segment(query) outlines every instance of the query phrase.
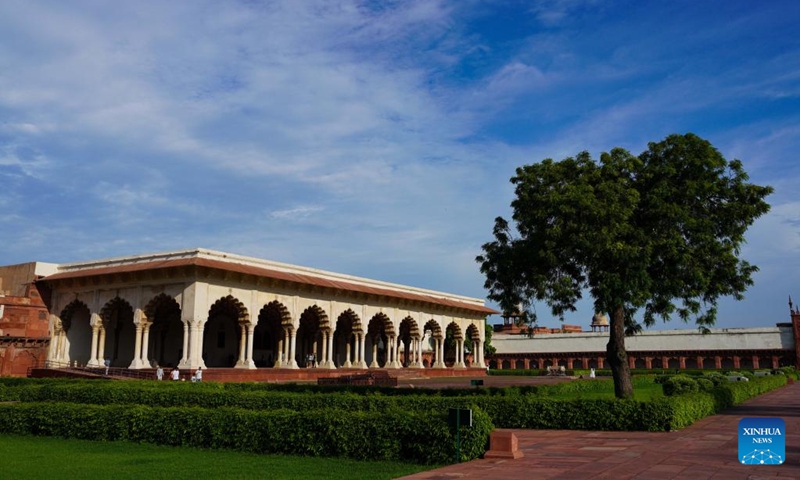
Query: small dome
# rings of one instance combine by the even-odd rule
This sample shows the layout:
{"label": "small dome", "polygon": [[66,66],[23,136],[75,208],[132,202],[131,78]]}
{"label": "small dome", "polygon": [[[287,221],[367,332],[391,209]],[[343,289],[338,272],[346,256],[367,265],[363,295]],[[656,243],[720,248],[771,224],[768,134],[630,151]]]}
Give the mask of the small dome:
{"label": "small dome", "polygon": [[608,318],[605,315],[598,313],[592,317],[592,321],[591,325],[594,326],[609,326]]}

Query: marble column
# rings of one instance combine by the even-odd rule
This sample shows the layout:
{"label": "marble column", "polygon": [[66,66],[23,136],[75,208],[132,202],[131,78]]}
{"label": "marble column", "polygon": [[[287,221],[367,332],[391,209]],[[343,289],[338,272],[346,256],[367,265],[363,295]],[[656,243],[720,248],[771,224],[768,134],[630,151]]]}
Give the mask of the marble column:
{"label": "marble column", "polygon": [[135,323],[135,330],[134,353],[132,361],[128,368],[132,369],[136,369],[141,368],[141,358],[142,336],[142,327],[141,323]]}
{"label": "marble column", "polygon": [[253,351],[254,335],[255,325],[249,324],[249,322],[246,326],[247,339],[246,344],[246,356],[245,360],[246,368],[251,369],[255,369],[257,368],[253,359]]}
{"label": "marble column", "polygon": [[289,368],[295,369],[299,368],[296,359],[296,332],[293,328],[290,332],[290,349]]}
{"label": "marble column", "polygon": [[99,332],[99,327],[95,325],[96,326],[92,326],[92,340],[90,358],[86,366],[92,367],[96,367],[100,366],[97,357],[98,348]]}

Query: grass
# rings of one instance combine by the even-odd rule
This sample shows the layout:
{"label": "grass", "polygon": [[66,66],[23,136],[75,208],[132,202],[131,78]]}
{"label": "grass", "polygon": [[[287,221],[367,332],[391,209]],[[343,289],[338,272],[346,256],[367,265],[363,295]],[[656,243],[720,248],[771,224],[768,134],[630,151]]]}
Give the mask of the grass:
{"label": "grass", "polygon": [[[664,397],[661,384],[649,384],[647,385],[636,385],[634,388],[634,399],[641,401],[651,401]],[[566,394],[554,395],[553,398],[573,399],[577,398],[588,399],[611,399],[615,398],[613,386],[609,391],[596,392],[598,391],[579,392],[572,394]]]}
{"label": "grass", "polygon": [[[572,382],[545,387],[540,390],[541,394],[549,398],[569,400],[572,399],[611,399],[615,398],[613,381],[609,379],[599,379],[597,380],[575,380]],[[663,392],[662,385],[655,383],[653,377],[633,377],[634,393],[634,399],[641,401],[652,401],[664,397]]]}
{"label": "grass", "polygon": [[252,454],[232,451],[170,447],[122,442],[98,442],[47,437],[3,435],[0,439],[0,479],[50,479],[55,478],[106,479],[180,479],[195,480],[264,478],[269,479],[390,479],[431,469],[436,467],[389,462],[361,462],[344,459]]}

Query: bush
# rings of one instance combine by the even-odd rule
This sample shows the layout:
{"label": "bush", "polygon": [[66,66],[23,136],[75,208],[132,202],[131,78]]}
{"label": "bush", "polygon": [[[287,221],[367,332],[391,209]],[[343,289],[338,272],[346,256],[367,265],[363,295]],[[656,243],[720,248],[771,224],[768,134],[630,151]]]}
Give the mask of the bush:
{"label": "bush", "polygon": [[668,378],[662,383],[663,392],[665,396],[682,395],[682,394],[695,393],[699,391],[699,386],[696,380],[687,375],[675,375]]}
{"label": "bush", "polygon": [[[682,376],[707,390],[709,380],[716,385],[710,392],[685,393],[653,401],[579,398],[610,390],[611,380],[579,381],[544,387],[535,390],[511,389],[470,389],[472,396],[464,394],[448,396],[417,390],[410,394],[393,396],[360,392],[300,393],[254,388],[245,383],[242,388],[211,386],[189,383],[52,381],[48,383],[34,382],[5,388],[5,397],[33,403],[49,401],[105,405],[118,405],[134,410],[140,405],[151,407],[178,407],[220,410],[233,409],[265,414],[280,411],[301,412],[305,414],[332,410],[369,415],[402,412],[415,415],[436,412],[443,414],[453,407],[477,407],[484,411],[498,428],[516,428],[657,431],[682,428],[698,419],[785,384],[787,377],[782,375],[755,378],[752,382],[732,383],[718,373],[698,379]],[[651,376],[633,378],[634,385],[652,384],[656,379]]]}
{"label": "bush", "polygon": [[712,390],[715,386],[714,382],[712,380],[705,378],[697,378],[696,381],[700,390],[700,391],[704,391],[707,392]]}
{"label": "bush", "polygon": [[728,380],[726,376],[718,372],[712,372],[704,376],[704,378],[711,381],[715,386],[719,386],[728,383]]}
{"label": "bush", "polygon": [[660,409],[666,420],[664,429],[669,431],[684,428],[698,420],[722,411],[756,396],[786,385],[786,378],[782,376],[770,376],[756,379],[750,382],[727,382],[715,387],[709,392],[701,392],[669,397],[653,403],[660,404]]}
{"label": "bush", "polygon": [[[399,412],[349,412],[331,409],[308,412],[295,412],[286,410],[254,412],[241,409],[163,408],[138,405],[133,407],[117,405],[104,406],[46,402],[38,403],[0,405],[0,432],[110,441],[120,440],[178,446],[234,449],[249,452],[341,457],[357,459],[402,461],[429,464],[443,464],[453,462],[455,435],[447,425],[447,413]],[[473,428],[461,427],[461,461],[475,459],[484,452],[493,426],[487,415],[478,409],[473,409]]]}

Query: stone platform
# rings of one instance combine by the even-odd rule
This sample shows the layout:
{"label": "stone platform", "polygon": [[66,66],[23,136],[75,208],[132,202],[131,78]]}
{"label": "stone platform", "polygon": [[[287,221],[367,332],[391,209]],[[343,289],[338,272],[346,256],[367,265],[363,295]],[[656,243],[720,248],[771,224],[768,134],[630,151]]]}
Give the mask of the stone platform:
{"label": "stone platform", "polygon": [[[357,375],[379,372],[386,372],[390,376],[398,378],[401,382],[416,379],[449,378],[455,377],[459,378],[468,377],[480,378],[486,376],[485,370],[481,368],[471,369],[435,368],[417,369],[413,368],[393,369],[349,369],[345,368],[331,369],[315,368],[283,369],[261,368],[252,370],[231,368],[209,368],[203,370],[203,381],[226,382],[272,382],[276,383],[303,382],[316,382],[318,378],[334,378],[342,376]],[[155,379],[155,369],[147,369],[131,370],[114,368],[110,373],[111,378],[122,378]],[[64,369],[50,369],[38,368],[31,370],[30,376],[34,378],[76,376],[87,376],[78,372],[69,372]],[[195,370],[180,370],[181,379],[189,381]],[[89,372],[92,377],[102,376],[103,368],[94,368]],[[165,369],[164,381],[169,380],[169,369]]]}

